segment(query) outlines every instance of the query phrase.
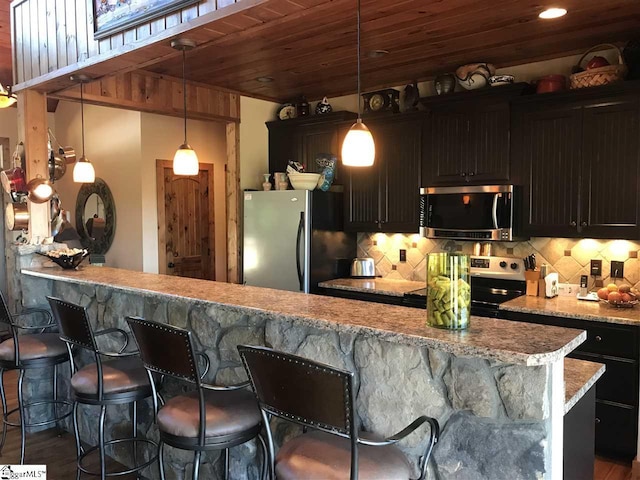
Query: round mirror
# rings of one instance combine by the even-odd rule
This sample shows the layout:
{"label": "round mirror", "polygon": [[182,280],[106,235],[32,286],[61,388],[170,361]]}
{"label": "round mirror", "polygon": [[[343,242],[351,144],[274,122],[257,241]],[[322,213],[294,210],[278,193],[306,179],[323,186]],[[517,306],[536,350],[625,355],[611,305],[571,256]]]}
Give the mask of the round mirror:
{"label": "round mirror", "polygon": [[76,228],[81,238],[82,245],[92,253],[105,254],[111,246],[115,233],[115,205],[109,188],[102,179],[96,178],[94,184],[84,184],[79,191],[76,204]]}

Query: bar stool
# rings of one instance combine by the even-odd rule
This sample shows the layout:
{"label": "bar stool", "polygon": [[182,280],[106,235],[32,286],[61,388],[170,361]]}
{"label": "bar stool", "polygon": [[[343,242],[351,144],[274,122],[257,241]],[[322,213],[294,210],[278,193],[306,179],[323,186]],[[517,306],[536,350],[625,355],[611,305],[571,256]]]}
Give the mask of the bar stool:
{"label": "bar stool", "polygon": [[[4,297],[0,291],[0,323],[7,325],[9,338],[0,343],[0,396],[2,403],[2,438],[0,442],[0,452],[4,446],[7,433],[7,426],[20,427],[21,433],[21,449],[20,464],[24,464],[26,444],[26,428],[50,425],[67,417],[72,414],[71,403],[57,398],[58,365],[68,361],[65,345],[60,339],[57,333],[44,333],[56,326],[49,311],[42,309],[28,309],[18,314],[10,313]],[[53,400],[40,400],[25,402],[23,396],[23,388],[24,376],[28,369],[53,367]],[[18,407],[8,411],[4,386],[4,373],[8,370],[19,370],[18,391]],[[27,423],[26,413],[29,407],[52,404],[54,409],[53,418],[33,423]],[[19,317],[33,314],[38,313],[44,315],[48,320],[46,324],[41,326],[19,325],[14,320]],[[9,421],[9,416],[19,410],[20,419],[19,423]],[[69,407],[62,414],[58,415],[58,406]],[[37,333],[19,334],[20,330]]]}
{"label": "bar stool", "polygon": [[[150,377],[154,373],[170,376],[195,385],[196,391],[169,399],[156,415],[160,436],[158,454],[161,480],[164,480],[163,447],[165,443],[176,448],[194,451],[193,480],[198,480],[200,459],[203,451],[224,450],[224,478],[228,479],[229,467],[229,448],[246,442],[257,437],[261,446],[263,457],[261,477],[265,475],[266,446],[259,433],[262,427],[260,411],[252,393],[246,389],[250,382],[229,386],[215,386],[202,382],[210,367],[209,358],[203,353],[196,353],[193,344],[191,331],[134,317],[127,317],[127,321],[139,348],[142,359]],[[196,355],[206,361],[203,373],[198,371]]]}
{"label": "bar stool", "polygon": [[[410,475],[410,465],[404,454],[394,445],[425,423],[430,424],[430,435],[428,444],[419,462],[420,480],[425,478],[429,458],[433,447],[439,436],[439,425],[436,419],[425,416],[419,417],[398,433],[386,439],[358,431],[358,419],[353,388],[353,373],[341,370],[297,356],[280,352],[264,347],[238,346],[240,355],[261,408],[263,422],[266,426],[269,456],[270,479],[291,480],[304,478],[341,479],[349,477],[353,480],[377,480],[408,479]],[[271,415],[316,429],[285,442],[279,450],[278,455],[274,459],[274,446],[269,421]]]}
{"label": "bar stool", "polygon": [[[138,472],[152,464],[158,456],[153,456],[143,464],[137,465],[136,445],[140,443],[158,447],[155,442],[137,437],[137,402],[155,394],[155,386],[151,383],[137,352],[126,352],[129,336],[125,330],[117,328],[109,328],[94,332],[90,324],[85,308],[57,298],[47,297],[54,316],[60,328],[60,337],[66,344],[68,354],[72,367],[71,385],[73,398],[73,422],[77,453],[77,479],[84,473],[102,477],[119,476]],[[113,439],[105,442],[104,434],[105,428],[106,406],[130,403],[132,420],[132,437]],[[98,438],[99,444],[85,451],[81,444],[78,425],[78,404],[97,405],[101,407],[98,428]],[[106,446],[131,442],[134,466],[126,470],[106,472]],[[122,337],[122,345],[117,352],[102,351],[98,348],[95,337],[115,333]],[[76,371],[74,364],[72,346],[87,350],[94,356],[96,361]],[[100,472],[92,472],[83,466],[83,460],[97,450],[99,454],[100,464]],[[111,358],[103,362],[102,357]]]}

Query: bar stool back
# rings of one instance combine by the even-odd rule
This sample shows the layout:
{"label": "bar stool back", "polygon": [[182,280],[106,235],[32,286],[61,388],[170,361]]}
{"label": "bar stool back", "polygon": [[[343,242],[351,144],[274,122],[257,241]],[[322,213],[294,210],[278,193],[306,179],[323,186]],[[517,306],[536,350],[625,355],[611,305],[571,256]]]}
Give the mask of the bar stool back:
{"label": "bar stool back", "polygon": [[[202,451],[211,450],[224,450],[224,475],[227,479],[229,471],[229,448],[257,438],[260,443],[264,459],[266,455],[264,443],[259,435],[262,425],[258,406],[252,393],[247,389],[249,381],[231,386],[216,386],[202,382],[209,369],[209,358],[203,353],[197,353],[194,347],[191,332],[181,328],[133,317],[127,317],[128,323],[140,350],[140,354],[149,374],[158,373],[195,385],[196,391],[169,399],[156,415],[160,436],[158,455],[161,479],[164,480],[163,447],[165,443],[176,448],[194,451],[193,480],[198,478]],[[197,356],[205,362],[204,372],[198,372]],[[264,476],[264,461],[261,475]]]}
{"label": "bar stool back", "polygon": [[[340,479],[349,477],[353,480],[374,479],[378,480],[409,479],[411,469],[405,456],[394,444],[414,431],[424,423],[430,424],[430,439],[419,465],[421,480],[425,477],[431,451],[439,436],[439,425],[436,419],[424,416],[418,418],[400,432],[386,439],[359,432],[353,388],[353,373],[300,357],[264,347],[238,346],[239,351],[261,409],[267,434],[271,479],[290,480],[304,478]],[[316,430],[299,436],[284,443],[274,459],[274,446],[269,421],[271,415],[291,421]]]}
{"label": "bar stool back", "polygon": [[[137,402],[153,395],[155,404],[155,387],[148,377],[137,351],[126,351],[129,341],[129,336],[126,331],[118,328],[109,328],[94,332],[92,328],[85,308],[54,297],[47,297],[54,316],[60,327],[60,338],[66,343],[68,355],[71,360],[72,368],[71,386],[74,401],[73,420],[77,452],[77,473],[78,479],[82,473],[99,476],[103,479],[107,477],[125,475],[138,472],[155,462],[157,457],[153,454],[148,461],[138,465],[136,447],[138,443],[156,447],[156,442],[137,437]],[[131,404],[132,437],[105,441],[106,406],[117,404]],[[101,407],[98,436],[99,444],[85,451],[81,444],[78,425],[78,404],[98,405]],[[112,472],[106,471],[106,446],[131,442],[134,467],[128,469]],[[115,333],[122,338],[122,344],[117,352],[100,350],[96,341],[96,337]],[[75,367],[72,347],[77,347],[90,352],[95,361],[76,371]],[[100,472],[93,472],[83,466],[83,460],[97,449],[100,460]],[[103,356],[111,360],[103,362]]]}
{"label": "bar stool back", "polygon": [[[50,425],[58,422],[72,413],[70,401],[58,400],[57,393],[58,365],[68,361],[65,348],[57,333],[44,332],[56,327],[50,312],[43,309],[27,309],[19,314],[11,314],[2,292],[0,292],[0,323],[6,324],[10,337],[0,343],[0,397],[2,401],[2,438],[0,442],[0,452],[6,440],[7,426],[21,427],[21,450],[20,463],[24,464],[26,444],[26,428]],[[53,400],[37,400],[26,403],[23,397],[23,385],[25,373],[28,369],[53,367]],[[4,386],[4,371],[19,369],[18,392],[18,407],[8,411]],[[27,418],[28,408],[47,404],[53,404],[53,418],[40,421],[28,423]],[[46,325],[22,325],[16,322],[16,318],[35,313],[42,314],[47,320]],[[8,417],[18,410],[20,414],[20,423],[10,421]],[[57,410],[60,405],[64,407],[62,414]],[[33,333],[19,334],[20,330]]]}

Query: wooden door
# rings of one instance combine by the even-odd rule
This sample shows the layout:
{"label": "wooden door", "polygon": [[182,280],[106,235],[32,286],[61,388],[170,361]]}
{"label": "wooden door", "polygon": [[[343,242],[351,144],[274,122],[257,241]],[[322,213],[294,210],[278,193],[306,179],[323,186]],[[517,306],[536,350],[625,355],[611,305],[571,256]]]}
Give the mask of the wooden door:
{"label": "wooden door", "polygon": [[522,228],[526,234],[533,236],[574,237],[578,235],[578,208],[580,177],[581,141],[581,127],[582,115],[580,106],[548,106],[528,105],[514,111],[512,139],[512,150],[514,158],[522,163],[523,177],[523,193]]}
{"label": "wooden door", "polygon": [[377,130],[375,138],[381,174],[380,213],[380,231],[406,233],[418,233],[419,227],[419,201],[421,150],[421,119],[415,117],[409,120],[390,123]]}
{"label": "wooden door", "polygon": [[468,113],[464,111],[449,109],[433,109],[429,114],[425,124],[422,169],[422,186],[449,185],[463,183],[467,174],[465,170],[470,124]]}
{"label": "wooden door", "polygon": [[583,187],[581,225],[583,233],[588,236],[612,238],[638,238],[640,219],[640,104],[637,96],[615,99],[598,104],[585,106],[583,116]]}
{"label": "wooden door", "polygon": [[215,280],[214,225],[213,180],[213,165],[201,163],[198,176],[176,176],[173,172],[171,161],[157,160],[158,218],[159,248],[159,271],[170,275]]}
{"label": "wooden door", "polygon": [[487,184],[496,182],[503,183],[510,179],[509,159],[509,114],[510,110],[508,102],[481,105],[471,114],[469,142],[466,153],[466,166],[463,171],[467,174],[466,179],[469,183]]}

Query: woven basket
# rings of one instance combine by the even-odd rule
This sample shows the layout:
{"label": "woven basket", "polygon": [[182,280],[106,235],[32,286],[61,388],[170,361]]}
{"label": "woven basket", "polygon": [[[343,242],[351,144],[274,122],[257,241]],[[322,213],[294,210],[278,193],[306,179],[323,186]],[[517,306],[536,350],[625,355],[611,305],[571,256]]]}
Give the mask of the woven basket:
{"label": "woven basket", "polygon": [[604,49],[602,47],[610,47],[616,50],[618,55],[618,65],[610,65],[596,68],[573,74],[570,77],[570,89],[576,89],[588,87],[599,86],[608,84],[623,80],[627,73],[627,68],[624,62],[620,49],[616,46],[612,44],[601,44],[595,46],[590,49],[583,55],[578,63],[579,68],[583,68],[582,63],[589,54],[595,51]]}

